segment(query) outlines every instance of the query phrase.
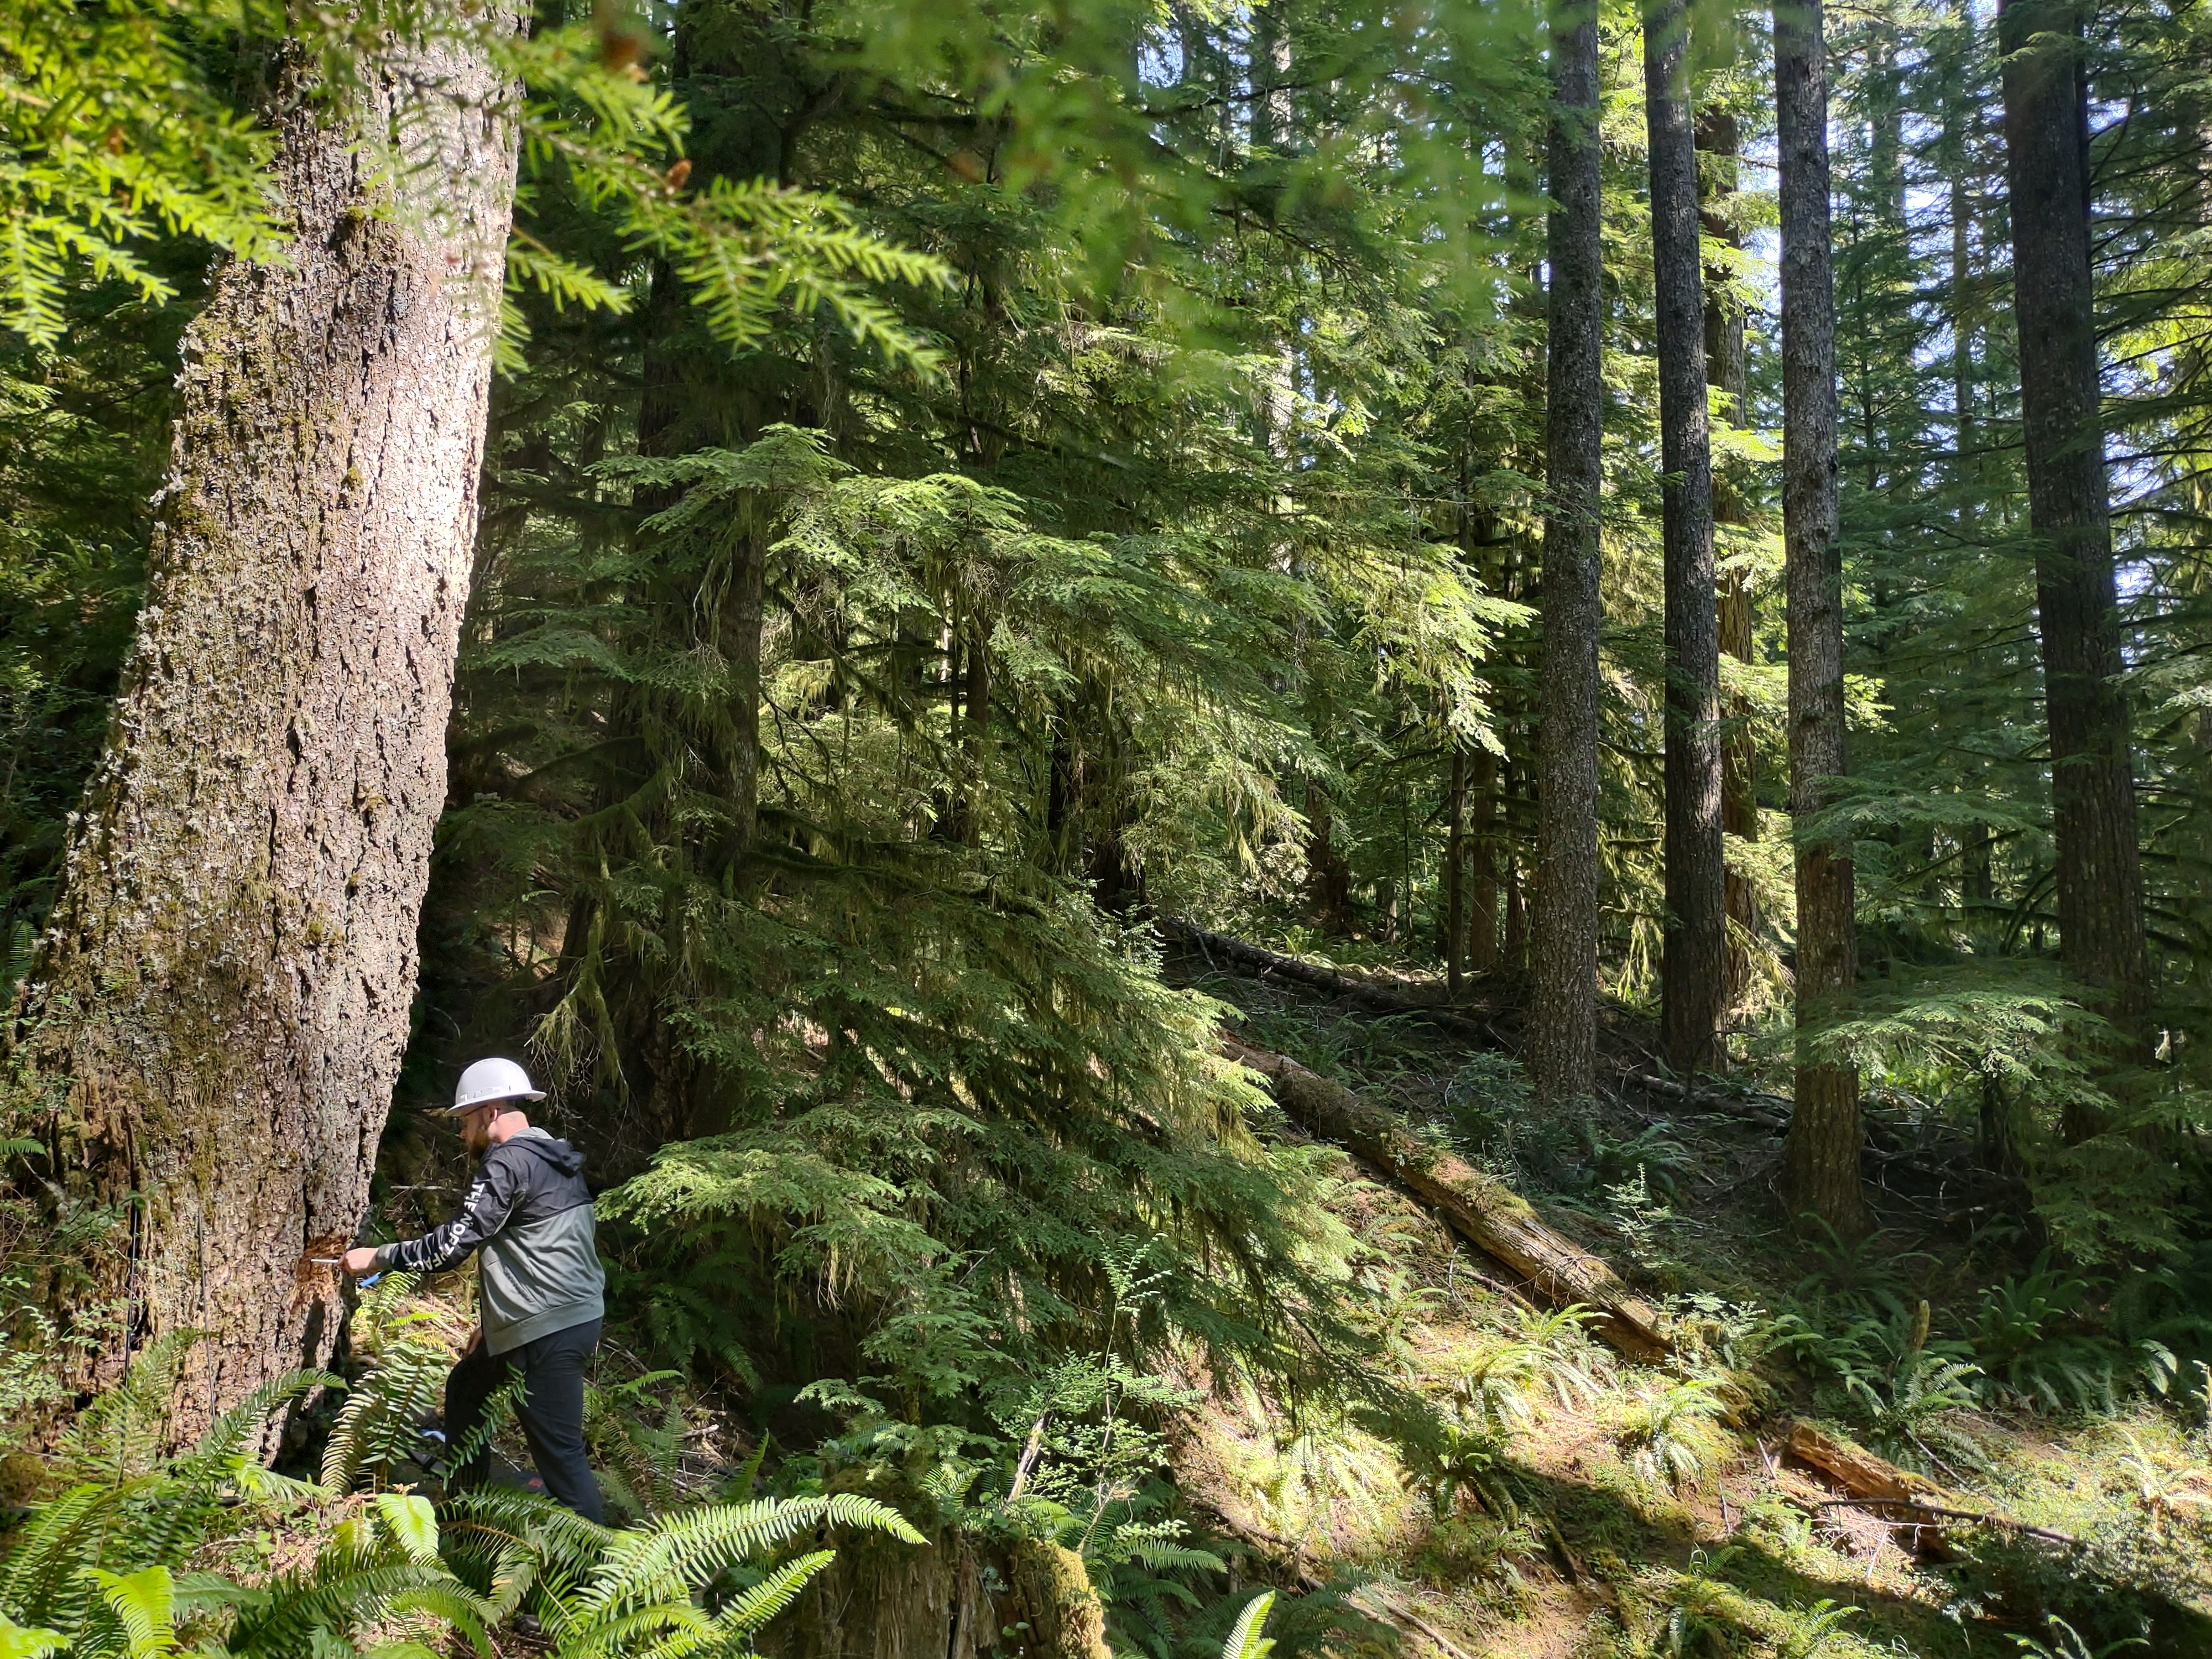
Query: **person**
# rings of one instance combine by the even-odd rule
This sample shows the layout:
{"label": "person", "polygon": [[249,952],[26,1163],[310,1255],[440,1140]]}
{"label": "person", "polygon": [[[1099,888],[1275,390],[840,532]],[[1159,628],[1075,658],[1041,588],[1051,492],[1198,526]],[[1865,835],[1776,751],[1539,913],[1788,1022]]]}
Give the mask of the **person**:
{"label": "person", "polygon": [[[478,1255],[480,1326],[448,1377],[445,1396],[447,1445],[458,1446],[482,1425],[490,1397],[519,1371],[523,1383],[517,1413],[547,1492],[594,1522],[602,1519],[601,1497],[586,1457],[583,1431],[584,1366],[599,1342],[604,1311],[604,1273],[597,1255],[592,1197],[581,1176],[582,1158],[571,1146],[530,1123],[522,1105],[544,1099],[520,1064],[496,1057],[477,1061],[462,1074],[450,1112],[458,1117],[464,1145],[480,1162],[456,1215],[420,1238],[349,1250],[343,1265],[354,1276],[391,1270],[425,1273],[452,1267],[476,1251]],[[487,1447],[448,1477],[453,1486],[481,1484],[489,1473]]]}

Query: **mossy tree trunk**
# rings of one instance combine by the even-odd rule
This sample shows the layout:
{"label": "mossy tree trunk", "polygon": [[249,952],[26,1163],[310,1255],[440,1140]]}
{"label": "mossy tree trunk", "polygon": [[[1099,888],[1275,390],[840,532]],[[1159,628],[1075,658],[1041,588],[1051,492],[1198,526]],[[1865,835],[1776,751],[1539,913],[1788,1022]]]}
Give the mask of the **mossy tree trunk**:
{"label": "mossy tree trunk", "polygon": [[52,1293],[64,1325],[99,1335],[72,1381],[85,1389],[112,1382],[151,1341],[185,1329],[209,1333],[182,1373],[174,1430],[183,1436],[286,1369],[326,1359],[340,1322],[337,1257],[355,1235],[406,1036],[416,972],[416,921],[446,786],[445,725],[477,515],[477,483],[516,157],[503,86],[477,50],[449,40],[365,69],[349,100],[362,130],[397,134],[404,164],[380,169],[356,149],[342,115],[301,99],[285,118],[273,185],[295,239],[283,263],[228,267],[185,342],[179,406],[138,623],[105,750],[73,827],[64,881],[12,1039],[24,1076],[46,1092],[44,1127],[63,1201],[118,1206],[128,1221],[108,1266]]}

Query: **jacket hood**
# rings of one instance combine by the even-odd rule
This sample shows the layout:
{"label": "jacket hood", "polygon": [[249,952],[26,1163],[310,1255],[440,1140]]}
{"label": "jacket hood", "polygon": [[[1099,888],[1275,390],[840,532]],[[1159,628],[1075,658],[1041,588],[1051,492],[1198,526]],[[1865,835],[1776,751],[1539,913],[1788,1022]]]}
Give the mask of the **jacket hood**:
{"label": "jacket hood", "polygon": [[554,1138],[535,1127],[501,1143],[503,1148],[527,1152],[548,1164],[562,1176],[574,1176],[580,1173],[584,1162],[583,1155],[565,1139]]}

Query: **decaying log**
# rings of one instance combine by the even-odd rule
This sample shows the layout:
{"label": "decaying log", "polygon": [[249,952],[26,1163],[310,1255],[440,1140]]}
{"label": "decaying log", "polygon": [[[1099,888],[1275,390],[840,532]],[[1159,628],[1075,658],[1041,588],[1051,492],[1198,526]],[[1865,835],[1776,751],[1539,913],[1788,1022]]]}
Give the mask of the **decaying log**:
{"label": "decaying log", "polygon": [[1277,977],[1322,991],[1352,1004],[1379,1012],[1413,1014],[1441,1029],[1493,1048],[1508,1046],[1486,1022],[1384,987],[1377,986],[1172,918],[1162,917],[1158,923],[1161,931],[1193,946],[1211,962],[1217,959],[1254,977]]}
{"label": "decaying log", "polygon": [[2014,1520],[1975,1506],[1930,1479],[1904,1469],[1819,1426],[1800,1420],[1792,1425],[1786,1449],[1789,1455],[1826,1474],[1850,1495],[1820,1506],[1863,1508],[1908,1535],[1907,1541],[1917,1548],[1941,1545],[1942,1522],[1994,1528],[2064,1546],[2077,1546],[2079,1540],[2063,1532]]}
{"label": "decaying log", "polygon": [[1824,1472],[1856,1498],[1907,1504],[1921,1499],[1944,1504],[1954,1501],[1951,1494],[1935,1481],[1907,1471],[1811,1423],[1800,1420],[1792,1424],[1786,1449],[1789,1455]]}
{"label": "decaying log", "polygon": [[[1514,1047],[1487,1020],[1403,993],[1364,981],[1174,918],[1162,917],[1158,923],[1162,932],[1192,946],[1208,960],[1260,978],[1278,978],[1327,993],[1334,998],[1376,1012],[1413,1015],[1437,1028],[1491,1048],[1510,1050]],[[1786,1097],[1762,1093],[1747,1096],[1721,1092],[1633,1070],[1619,1073],[1620,1086],[1635,1087],[1689,1104],[1741,1116],[1771,1127],[1786,1127],[1786,1118],[1770,1109],[1778,1107],[1785,1114],[1790,1103]]]}
{"label": "decaying log", "polygon": [[1542,1297],[1560,1305],[1582,1304],[1598,1315],[1597,1333],[1632,1358],[1650,1358],[1664,1356],[1672,1347],[1660,1314],[1634,1293],[1604,1261],[1542,1224],[1523,1199],[1458,1157],[1419,1140],[1391,1113],[1369,1104],[1352,1091],[1286,1058],[1224,1036],[1222,1047],[1228,1057],[1267,1078],[1284,1109],[1304,1128],[1368,1160],[1441,1213],[1454,1230],[1519,1275]]}

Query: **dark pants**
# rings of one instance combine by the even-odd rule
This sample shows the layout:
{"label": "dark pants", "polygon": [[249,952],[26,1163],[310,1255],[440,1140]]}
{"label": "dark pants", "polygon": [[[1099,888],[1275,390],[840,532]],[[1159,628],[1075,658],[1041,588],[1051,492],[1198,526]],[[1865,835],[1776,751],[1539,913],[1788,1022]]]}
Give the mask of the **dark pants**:
{"label": "dark pants", "polygon": [[[457,1445],[481,1425],[489,1399],[519,1371],[524,1382],[517,1415],[547,1492],[575,1512],[596,1522],[602,1519],[601,1495],[588,1465],[583,1433],[584,1366],[600,1338],[601,1321],[594,1320],[542,1336],[501,1355],[493,1356],[481,1342],[458,1362],[447,1377],[445,1414],[447,1444]],[[449,1484],[455,1487],[482,1485],[489,1476],[489,1448],[453,1473]]]}

